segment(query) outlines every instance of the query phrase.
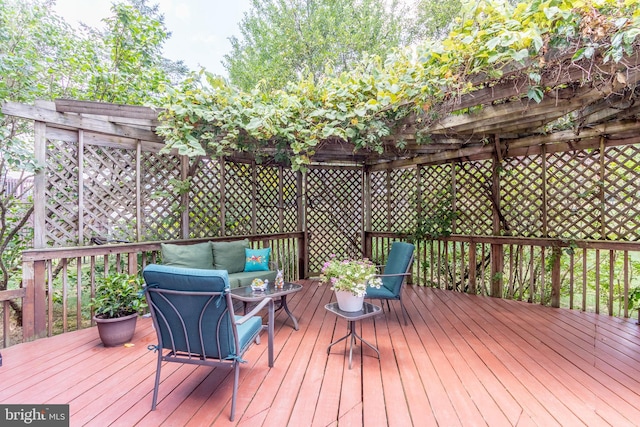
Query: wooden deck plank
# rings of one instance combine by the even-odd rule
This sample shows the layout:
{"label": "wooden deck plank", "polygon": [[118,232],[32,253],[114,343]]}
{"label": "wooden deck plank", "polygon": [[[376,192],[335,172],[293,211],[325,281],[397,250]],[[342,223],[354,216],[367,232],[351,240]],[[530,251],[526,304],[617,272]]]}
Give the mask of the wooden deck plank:
{"label": "wooden deck plank", "polygon": [[[582,392],[573,401],[575,410],[588,418],[589,413],[593,411],[595,419],[603,418],[617,425],[627,425],[636,416],[640,402],[635,402],[625,408],[628,416],[624,417],[616,411],[612,411],[603,403],[611,399],[620,400],[620,405],[625,405],[624,399],[628,396],[636,397],[622,390],[620,396],[610,392],[610,388],[618,389],[616,383],[610,381],[618,376],[615,369],[608,365],[604,367],[606,371],[613,373],[613,375],[604,377],[604,383],[599,381],[590,374],[595,373],[599,377],[598,370],[591,369],[593,365],[582,361],[563,346],[563,342],[555,338],[561,335],[557,330],[552,333],[549,328],[534,327],[525,334],[521,330],[510,329],[514,335],[520,335],[523,340],[528,341],[543,355],[537,359],[546,361],[543,368],[553,373],[559,380],[561,384],[581,384]],[[529,321],[533,320],[531,316],[523,312],[521,314],[524,321]],[[537,312],[536,321],[549,314],[544,312]],[[566,397],[557,388],[552,389],[559,396]],[[550,346],[552,351],[541,351],[544,345]],[[634,378],[623,378],[627,382],[637,382]],[[551,321],[546,325],[553,325]],[[587,421],[594,422],[593,418]]]}
{"label": "wooden deck plank", "polygon": [[[485,304],[478,306],[477,301],[460,300],[467,304],[467,310],[472,304],[476,309],[477,316],[486,320],[486,324],[492,324],[492,336],[500,338],[500,347],[494,346],[495,350],[501,348],[500,355],[502,359],[509,357],[508,365],[518,376],[526,381],[526,386],[540,403],[552,413],[557,423],[573,423],[577,425],[583,425],[590,421],[597,421],[600,417],[591,411],[578,409],[585,408],[580,399],[574,395],[574,390],[566,386],[558,377],[561,373],[554,364],[539,341],[531,343],[516,334],[510,334],[509,323],[518,321],[504,311],[497,313],[488,313]],[[523,332],[530,332],[530,328]],[[562,399],[556,398],[562,395]],[[532,357],[533,353],[537,357]]]}
{"label": "wooden deck plank", "polygon": [[[557,354],[557,348],[548,349],[540,336],[536,337],[531,334],[537,328],[524,316],[517,319],[510,311],[502,310],[501,317],[492,312],[491,301],[487,300],[485,304],[479,307],[475,300],[471,301],[460,300],[467,304],[462,306],[468,309],[473,306],[479,315],[493,325],[499,325],[505,348],[509,346],[512,357],[524,362],[525,371],[521,371],[519,376],[531,376],[525,383],[536,397],[548,410],[552,409],[558,423],[581,423],[586,425],[590,423],[602,424],[607,422],[595,411],[596,404],[593,394],[582,388],[578,392],[576,387],[567,386],[576,382],[576,377],[570,377],[566,372],[571,370],[571,364]],[[528,329],[512,326],[525,323],[532,326]],[[573,375],[582,375],[582,371],[576,371]],[[531,381],[531,377],[538,378],[537,382]],[[492,336],[496,336],[496,331],[492,331]],[[555,406],[549,406],[555,401]]]}
{"label": "wooden deck plank", "polygon": [[[462,408],[466,415],[461,421],[465,425],[473,424],[474,421],[481,418],[490,426],[503,426],[513,425],[521,411],[521,407],[513,399],[504,388],[497,387],[494,382],[491,391],[487,390],[478,376],[484,371],[484,367],[477,355],[468,344],[467,340],[475,340],[475,336],[465,329],[458,329],[458,334],[449,334],[448,331],[455,330],[449,318],[457,319],[452,312],[449,317],[443,315],[435,308],[424,314],[430,319],[425,321],[429,326],[440,346],[444,357],[451,366],[451,370],[460,382],[460,386],[466,390],[471,403],[475,405],[473,410]],[[412,304],[410,310],[413,316],[420,316],[419,309]],[[497,399],[501,399],[498,405]]]}
{"label": "wooden deck plank", "polygon": [[410,322],[405,327],[399,305],[393,302],[391,311],[357,324],[358,332],[381,351],[380,361],[372,350],[356,342],[352,370],[348,369],[347,342],[334,346],[327,356],[327,345],[347,332],[346,321],[328,313],[323,306],[333,298],[331,290],[312,281],[301,281],[305,289],[291,297],[289,306],[300,321],[300,331],[294,331],[282,311],[275,318],[275,367],[267,368],[266,342],[251,347],[241,368],[236,420],[229,422],[232,379],[230,369],[164,364],[157,411],[150,411],[157,355],[146,348],[157,340],[149,319],[140,319],[132,348],[104,348],[99,342],[95,327],[2,349],[4,366],[0,367],[0,403],[69,403],[72,426],[116,425],[221,426],[319,425],[392,426],[464,425],[515,426],[552,425],[636,425],[640,415],[640,328],[635,321],[458,293],[429,288],[407,287],[404,299]]}
{"label": "wooden deck plank", "polygon": [[[385,409],[387,416],[388,425],[391,427],[400,427],[413,425],[409,403],[406,398],[406,394],[413,392],[405,389],[403,385],[398,364],[395,358],[395,350],[393,347],[390,324],[397,321],[397,317],[392,314],[396,311],[386,312],[383,321],[379,321],[379,316],[376,320],[376,326],[377,342],[381,357],[379,365],[380,374],[382,379],[382,388],[385,398]],[[423,384],[414,384],[415,388],[419,389],[423,388]],[[425,400],[423,404],[431,403],[433,405],[430,401]]]}
{"label": "wooden deck plank", "polygon": [[309,424],[309,420],[313,420],[317,405],[310,405],[309,396],[315,397],[319,396],[322,385],[325,375],[325,370],[328,358],[326,351],[334,332],[335,320],[334,316],[324,310],[324,305],[329,302],[330,295],[326,294],[320,301],[318,308],[314,313],[313,323],[317,324],[318,334],[315,338],[308,330],[309,336],[305,338],[314,342],[313,350],[308,362],[307,369],[297,395],[293,398],[295,401],[287,425],[294,427]]}

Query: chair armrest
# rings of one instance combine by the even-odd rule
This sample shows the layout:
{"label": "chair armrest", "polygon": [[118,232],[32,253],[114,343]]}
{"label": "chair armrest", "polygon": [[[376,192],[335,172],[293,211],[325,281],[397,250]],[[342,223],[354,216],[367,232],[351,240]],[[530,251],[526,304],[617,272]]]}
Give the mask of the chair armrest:
{"label": "chair armrest", "polygon": [[274,306],[273,299],[269,297],[267,297],[258,304],[248,313],[236,320],[236,325],[240,325],[244,323],[259,312],[263,308],[267,305],[269,305],[269,310],[272,311]]}
{"label": "chair armrest", "polygon": [[386,274],[376,274],[375,277],[388,277],[405,276],[410,276],[411,274],[410,272],[406,272],[404,273]]}

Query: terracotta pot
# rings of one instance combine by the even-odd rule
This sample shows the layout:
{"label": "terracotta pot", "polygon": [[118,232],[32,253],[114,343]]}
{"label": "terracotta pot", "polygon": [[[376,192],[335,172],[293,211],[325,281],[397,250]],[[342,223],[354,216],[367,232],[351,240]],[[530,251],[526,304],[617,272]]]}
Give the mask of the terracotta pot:
{"label": "terracotta pot", "polygon": [[130,342],[135,332],[135,330],[138,314],[136,313],[124,317],[104,319],[93,316],[95,321],[96,321],[100,338],[105,347],[112,347],[121,345]]}
{"label": "terracotta pot", "polygon": [[340,310],[347,312],[356,312],[362,310],[364,300],[364,296],[359,297],[348,291],[335,291],[336,297]]}

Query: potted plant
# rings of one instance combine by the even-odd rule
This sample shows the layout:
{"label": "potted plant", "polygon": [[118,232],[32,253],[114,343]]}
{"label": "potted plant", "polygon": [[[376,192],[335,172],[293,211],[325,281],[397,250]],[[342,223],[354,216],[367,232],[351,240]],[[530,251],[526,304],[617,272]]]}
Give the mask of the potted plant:
{"label": "potted plant", "polygon": [[142,289],[143,280],[140,276],[123,273],[114,273],[100,279],[96,288],[95,297],[91,299],[91,306],[94,310],[94,319],[97,324],[100,337],[103,343],[107,347],[117,346],[130,341],[133,336],[139,312],[147,306]]}
{"label": "potted plant", "polygon": [[376,276],[376,267],[369,259],[352,259],[338,260],[334,254],[332,254],[329,261],[325,262],[322,268],[320,277],[322,281],[327,282],[331,284],[331,289],[335,291],[339,308],[344,311],[358,311],[362,309],[364,298],[368,286],[379,288],[382,283],[380,278]]}

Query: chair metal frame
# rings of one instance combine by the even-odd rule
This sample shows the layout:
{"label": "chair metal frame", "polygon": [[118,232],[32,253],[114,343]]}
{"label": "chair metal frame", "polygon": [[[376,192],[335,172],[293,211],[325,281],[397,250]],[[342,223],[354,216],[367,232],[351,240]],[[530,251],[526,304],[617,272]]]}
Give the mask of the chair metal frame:
{"label": "chair metal frame", "polygon": [[384,300],[386,300],[387,304],[388,311],[391,311],[389,300],[391,299],[398,300],[400,304],[403,317],[405,325],[408,325],[408,321],[407,318],[408,314],[405,307],[402,298],[403,290],[406,281],[406,277],[411,276],[411,272],[414,259],[414,254],[412,253],[406,270],[404,273],[386,274],[384,272],[385,265],[377,266],[382,269],[382,274],[376,274],[376,278],[391,277],[395,277],[404,276],[398,292],[398,296],[393,298],[388,298],[370,297],[365,294],[365,298],[370,299],[379,299],[382,307],[384,310]]}
{"label": "chair metal frame", "polygon": [[[242,325],[264,308],[268,307],[268,323],[266,327],[268,334],[268,359],[269,367],[273,367],[274,305],[272,298],[266,298],[258,304],[246,315],[239,317],[234,314],[233,307],[233,300],[228,288],[220,292],[185,291],[157,288],[149,286],[145,288],[147,294],[147,300],[159,342],[157,348],[158,353],[156,373],[152,404],[152,411],[156,408],[162,366],[162,362],[169,362],[209,366],[214,367],[231,367],[234,371],[234,380],[230,421],[234,421],[239,377],[239,368],[242,361],[241,357],[253,341],[259,344],[259,332],[265,329],[265,324],[247,341],[247,345],[241,349],[237,326]],[[235,348],[238,354],[225,358],[209,356],[191,351],[194,345],[189,339],[187,332],[187,325],[183,316],[178,309],[170,300],[172,295],[189,296],[207,299],[198,317],[198,330],[199,348],[204,349],[206,340],[211,338],[203,336],[203,324],[207,320],[205,311],[221,296],[226,300],[225,312],[220,318],[229,317]],[[173,332],[169,326],[166,315],[154,302],[155,295],[162,300],[165,304],[173,310],[172,314],[180,319],[182,331],[187,347],[187,351],[177,350]],[[170,337],[170,342],[163,342],[160,326],[160,322],[164,322]],[[220,346],[219,326],[222,321],[221,319],[216,326],[219,335],[215,338],[219,350]],[[221,356],[218,350],[217,354]]]}

